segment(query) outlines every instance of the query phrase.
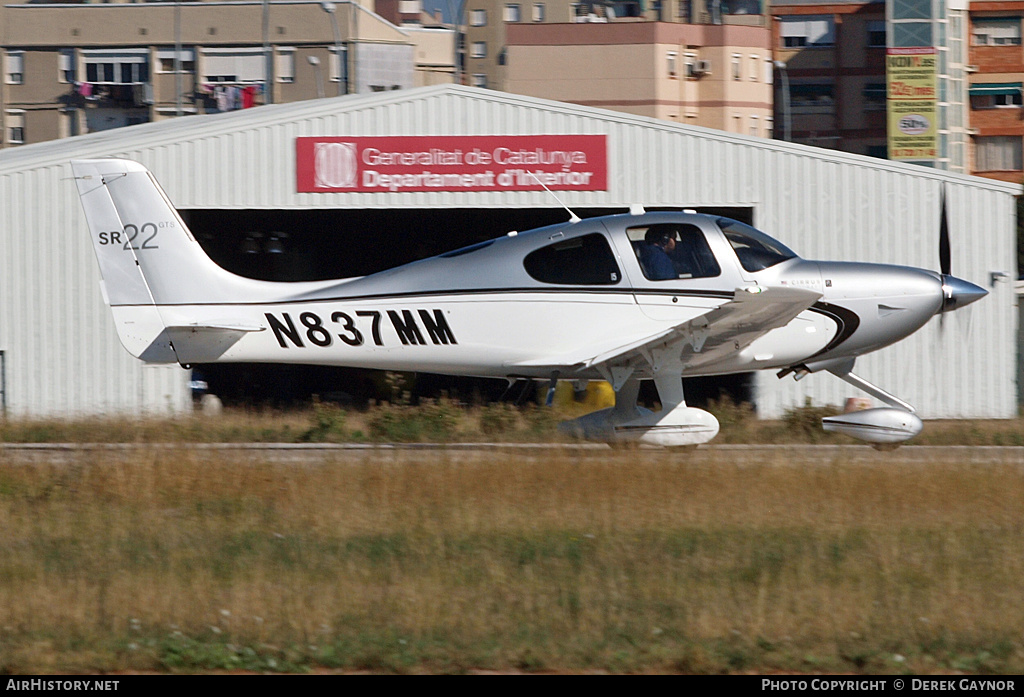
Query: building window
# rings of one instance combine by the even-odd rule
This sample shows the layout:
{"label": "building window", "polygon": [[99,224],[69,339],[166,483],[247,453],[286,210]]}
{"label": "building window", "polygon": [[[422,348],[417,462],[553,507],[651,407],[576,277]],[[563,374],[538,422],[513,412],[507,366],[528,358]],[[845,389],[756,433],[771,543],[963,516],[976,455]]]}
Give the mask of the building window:
{"label": "building window", "polygon": [[781,34],[783,46],[787,48],[813,47],[826,47],[834,45],[834,26],[833,19],[828,16],[795,16],[793,17],[781,17]]}
{"label": "building window", "polygon": [[678,71],[677,63],[678,61],[678,53],[675,51],[668,51],[666,55],[667,72],[669,77],[677,77]]}
{"label": "building window", "polygon": [[21,144],[25,142],[25,135],[24,110],[8,110],[6,115],[8,139],[8,143],[13,144]]}
{"label": "building window", "polygon": [[1022,91],[1024,91],[1024,83],[977,83],[971,85],[969,90],[971,109],[1018,108],[1022,106]]}
{"label": "building window", "polygon": [[24,80],[24,51],[7,51],[5,57],[6,66],[5,70],[6,80],[6,84],[23,84]]}
{"label": "building window", "polygon": [[764,60],[764,70],[765,78],[764,82],[767,84],[773,84],[774,76],[774,61],[769,58]]}
{"label": "building window", "polygon": [[532,7],[532,21],[537,22],[545,22],[545,5],[541,3],[535,3]]}
{"label": "building window", "polygon": [[341,47],[331,47],[330,52],[329,81],[334,82],[343,82],[347,80],[347,48],[343,46]]}
{"label": "building window", "polygon": [[149,82],[148,49],[125,49],[120,51],[98,50],[83,50],[82,54],[86,72],[86,82],[97,84],[139,84]]}
{"label": "building window", "polygon": [[265,82],[266,62],[262,47],[232,49],[207,48],[202,50],[202,81],[208,83],[258,83]]}
{"label": "building window", "polygon": [[886,47],[886,24],[884,20],[870,20],[866,23],[867,41],[867,47],[883,48]]}
{"label": "building window", "polygon": [[293,83],[295,80],[295,47],[278,47],[275,64],[276,76],[277,81],[283,83]]}
{"label": "building window", "polygon": [[520,4],[506,4],[504,10],[504,22],[515,23],[522,21],[521,20]]}
{"label": "building window", "polygon": [[749,79],[753,81],[757,81],[758,77],[758,73],[760,62],[759,56],[755,55],[750,55],[749,58],[750,62],[749,63]]}
{"label": "building window", "polygon": [[471,49],[471,58],[484,58],[487,54],[487,43],[482,41],[472,42]]}
{"label": "building window", "polygon": [[863,92],[864,106],[864,111],[885,111],[887,107],[887,89],[885,83],[869,83],[865,85]]}
{"label": "building window", "polygon": [[478,9],[476,10],[472,10],[470,14],[470,25],[474,27],[481,27],[487,25],[487,13],[486,9]]}
{"label": "building window", "polygon": [[758,130],[758,116],[750,116],[749,135],[755,137],[759,135]]}
{"label": "building window", "polygon": [[1023,168],[1022,163],[1022,138],[1018,136],[994,136],[992,137],[975,137],[975,165],[977,171],[1019,171]]}
{"label": "building window", "polygon": [[487,74],[473,74],[471,80],[472,86],[476,87],[485,88],[488,86],[487,81]]}
{"label": "building window", "polygon": [[829,113],[834,107],[834,84],[791,84],[790,89],[790,100],[792,113]]}
{"label": "building window", "polygon": [[62,83],[75,83],[77,74],[74,49],[60,49],[58,55],[58,80]]}
{"label": "building window", "polygon": [[764,137],[768,139],[774,139],[774,121],[772,117],[765,117],[765,128]]}
{"label": "building window", "polygon": [[696,54],[690,53],[686,53],[684,57],[685,77],[695,77],[695,66],[697,58]]}
{"label": "building window", "polygon": [[1020,91],[1010,94],[992,95],[978,98],[978,103],[975,102],[975,98],[971,98],[971,107],[977,109],[1011,107],[1022,107],[1022,99]]}
{"label": "building window", "polygon": [[740,54],[732,54],[732,80],[741,80],[741,58]]}
{"label": "building window", "polygon": [[71,137],[79,135],[78,110],[72,107],[68,107],[60,110],[61,117],[60,126],[60,138]]}
{"label": "building window", "polygon": [[176,58],[177,63],[180,67],[180,72],[184,74],[192,74],[195,70],[195,50],[191,48],[176,51],[173,49],[158,49],[157,54],[157,69],[159,73],[173,74],[175,72]]}
{"label": "building window", "polygon": [[1019,18],[979,18],[973,20],[972,33],[972,41],[974,45],[981,46],[1010,45],[1021,45],[1021,22]]}

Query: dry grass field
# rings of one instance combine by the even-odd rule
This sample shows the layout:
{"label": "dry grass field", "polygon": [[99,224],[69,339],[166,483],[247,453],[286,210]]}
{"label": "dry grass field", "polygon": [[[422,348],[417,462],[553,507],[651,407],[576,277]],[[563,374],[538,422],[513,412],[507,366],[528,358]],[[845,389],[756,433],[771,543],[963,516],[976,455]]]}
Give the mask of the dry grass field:
{"label": "dry grass field", "polygon": [[[724,446],[689,452],[579,448],[368,449],[323,451],[289,463],[254,451],[187,447],[181,440],[226,440],[186,421],[175,426],[137,425],[132,437],[109,438],[100,426],[48,425],[49,438],[23,437],[41,425],[4,423],[2,440],[176,441],[179,445],[76,449],[54,458],[0,454],[0,673],[266,671],[468,672],[477,670],[719,673],[723,672],[1024,673],[1024,471],[1020,456],[976,457],[973,450],[932,449],[922,458],[855,447],[775,449],[748,455]],[[237,440],[279,440],[283,428],[300,440],[332,440],[335,432],[372,434],[367,417],[324,412],[265,424],[232,416]],[[505,414],[527,432],[550,434],[527,416]]]}

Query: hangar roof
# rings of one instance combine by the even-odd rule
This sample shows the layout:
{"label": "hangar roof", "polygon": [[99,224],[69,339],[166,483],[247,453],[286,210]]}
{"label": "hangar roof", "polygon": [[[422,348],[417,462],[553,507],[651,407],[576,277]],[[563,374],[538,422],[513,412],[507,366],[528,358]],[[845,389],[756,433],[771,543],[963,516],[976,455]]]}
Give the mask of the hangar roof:
{"label": "hangar roof", "polygon": [[[378,194],[334,194],[286,196],[294,191],[294,138],[304,136],[332,135],[343,136],[531,134],[609,134],[609,191],[580,197],[566,194],[580,205],[619,206],[641,201],[651,205],[752,203],[761,197],[750,192],[750,181],[763,157],[795,156],[803,160],[965,183],[977,187],[1019,194],[1021,186],[810,146],[748,136],[623,113],[466,86],[442,85],[405,90],[311,100],[210,115],[192,115],[36,144],[0,150],[0,173],[66,164],[73,157],[127,156],[148,164],[180,207],[248,208],[315,207],[389,207],[396,202],[380,200]],[[527,193],[493,192],[499,199],[478,193],[472,205],[551,205],[546,194]],[[665,183],[662,167],[680,170],[682,189]],[[418,200],[417,205],[446,207],[453,202],[442,200]],[[666,150],[658,140],[666,136],[677,145]],[[662,154],[659,163],[646,161],[653,151]],[[176,180],[175,172],[186,176],[191,185]],[[268,179],[286,186],[266,187]],[[747,195],[729,189],[747,189]],[[223,187],[226,178],[235,185]]]}

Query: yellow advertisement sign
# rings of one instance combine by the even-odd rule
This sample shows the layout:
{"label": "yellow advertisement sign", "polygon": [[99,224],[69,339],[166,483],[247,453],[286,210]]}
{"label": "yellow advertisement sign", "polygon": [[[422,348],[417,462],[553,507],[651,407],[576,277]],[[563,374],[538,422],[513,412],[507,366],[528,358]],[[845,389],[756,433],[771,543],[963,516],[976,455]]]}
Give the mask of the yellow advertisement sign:
{"label": "yellow advertisement sign", "polygon": [[887,75],[888,143],[889,160],[911,160],[934,159],[937,155],[937,56],[935,47],[918,47],[914,48],[891,48],[887,50]]}

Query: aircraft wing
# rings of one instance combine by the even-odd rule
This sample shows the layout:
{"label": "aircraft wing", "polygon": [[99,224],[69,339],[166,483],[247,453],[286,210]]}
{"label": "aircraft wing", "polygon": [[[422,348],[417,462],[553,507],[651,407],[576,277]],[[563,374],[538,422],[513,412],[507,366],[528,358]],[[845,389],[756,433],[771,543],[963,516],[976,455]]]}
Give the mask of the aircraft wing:
{"label": "aircraft wing", "polygon": [[784,326],[815,303],[822,296],[818,292],[797,288],[781,288],[775,287],[754,293],[737,288],[731,300],[699,316],[648,336],[601,349],[556,357],[547,357],[519,365],[523,367],[549,366],[567,378],[584,370],[594,368],[601,372],[616,389],[643,363],[654,370],[664,363],[679,360],[684,368],[706,368],[733,355],[773,329]]}

